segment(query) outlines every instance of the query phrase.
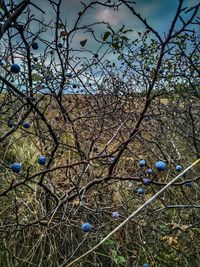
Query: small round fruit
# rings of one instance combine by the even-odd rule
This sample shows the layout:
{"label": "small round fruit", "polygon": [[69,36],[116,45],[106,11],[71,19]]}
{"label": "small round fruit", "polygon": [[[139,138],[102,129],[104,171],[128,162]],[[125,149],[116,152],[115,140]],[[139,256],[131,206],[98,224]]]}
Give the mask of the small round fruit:
{"label": "small round fruit", "polygon": [[11,166],[12,171],[15,173],[19,173],[21,169],[21,164],[19,163],[13,163]]}
{"label": "small round fruit", "polygon": [[23,125],[23,127],[27,129],[30,128],[30,123],[28,122],[24,122]]}
{"label": "small round fruit", "polygon": [[88,223],[83,223],[81,227],[81,229],[85,232],[90,232],[92,228],[92,225],[91,224],[87,222]]}
{"label": "small round fruit", "polygon": [[137,170],[136,175],[139,177],[143,176],[142,172],[138,171]]}
{"label": "small round fruit", "polygon": [[77,86],[76,84],[73,84],[73,87],[74,89],[78,87]]}
{"label": "small round fruit", "polygon": [[150,71],[150,67],[146,67],[146,71]]}
{"label": "small round fruit", "polygon": [[115,161],[115,157],[111,156],[113,157],[108,158],[109,165],[110,164],[111,164]]}
{"label": "small round fruit", "polygon": [[112,211],[112,217],[115,218],[119,218],[120,215],[118,211],[114,211],[113,213]]}
{"label": "small round fruit", "polygon": [[37,56],[36,58],[35,56],[33,59],[34,62],[37,62],[38,60]]}
{"label": "small round fruit", "polygon": [[144,160],[140,160],[139,162],[139,166],[142,167],[146,166],[146,161]]}
{"label": "small round fruit", "polygon": [[137,191],[138,194],[144,194],[144,192],[145,192],[143,188],[138,188]]}
{"label": "small round fruit", "polygon": [[20,66],[17,64],[12,64],[10,70],[12,73],[18,74],[20,71]]}
{"label": "small round fruit", "polygon": [[144,262],[143,267],[149,267],[151,266],[147,263],[145,263]]}
{"label": "small round fruit", "polygon": [[149,185],[151,182],[151,180],[147,178],[144,178],[143,181],[144,186],[145,185]]}
{"label": "small round fruit", "polygon": [[183,167],[181,165],[177,165],[176,167],[176,171],[179,172],[183,170]]}
{"label": "small round fruit", "polygon": [[146,172],[148,173],[146,174],[153,174],[153,170],[150,168],[149,169],[148,168]]}
{"label": "small round fruit", "polygon": [[151,120],[151,116],[149,115],[145,115],[144,118],[145,121],[147,121]]}
{"label": "small round fruit", "polygon": [[163,74],[164,72],[163,68],[162,70],[161,68],[159,71],[160,74]]}
{"label": "small round fruit", "polygon": [[39,156],[38,159],[38,163],[41,165],[45,165],[47,160],[46,161],[46,157],[44,156]]}
{"label": "small round fruit", "polygon": [[34,102],[36,100],[34,96],[30,96],[30,100]]}
{"label": "small round fruit", "polygon": [[14,125],[12,121],[9,121],[7,125],[8,125],[9,128],[12,128]]}
{"label": "small round fruit", "polygon": [[72,78],[72,74],[71,73],[67,73],[66,76],[68,78]]}
{"label": "small round fruit", "polygon": [[191,187],[192,185],[192,181],[187,181],[189,182],[185,182],[185,186]]}
{"label": "small round fruit", "polygon": [[33,50],[37,50],[39,47],[37,42],[33,42],[32,44],[32,48]]}
{"label": "small round fruit", "polygon": [[140,50],[141,53],[144,53],[145,51],[144,47],[143,49],[142,47]]}
{"label": "small round fruit", "polygon": [[155,163],[155,165],[156,169],[160,171],[164,171],[166,169],[166,165],[165,162],[161,161],[159,161]]}
{"label": "small round fruit", "polygon": [[98,54],[96,54],[98,53],[94,54],[94,58],[98,58]]}
{"label": "small round fruit", "polygon": [[63,44],[62,43],[58,43],[58,48],[63,48]]}

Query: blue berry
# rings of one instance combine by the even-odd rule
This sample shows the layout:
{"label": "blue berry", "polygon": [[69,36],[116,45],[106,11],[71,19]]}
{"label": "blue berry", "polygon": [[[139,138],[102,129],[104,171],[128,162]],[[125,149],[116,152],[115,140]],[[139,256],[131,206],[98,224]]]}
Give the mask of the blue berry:
{"label": "blue berry", "polygon": [[41,165],[45,165],[46,163],[46,157],[44,156],[39,156],[38,159],[38,163]]}
{"label": "blue berry", "polygon": [[3,60],[1,58],[0,60],[0,66],[3,66],[4,64]]}
{"label": "blue berry", "polygon": [[39,47],[37,42],[33,42],[32,44],[32,48],[33,50],[37,50]]}
{"label": "blue berry", "polygon": [[149,115],[144,115],[144,120],[147,121],[151,120],[151,116]]}
{"label": "blue berry", "polygon": [[147,178],[144,178],[143,181],[144,186],[145,185],[149,185],[151,182],[151,180]]}
{"label": "blue berry", "polygon": [[111,164],[115,161],[115,157],[112,157],[108,158],[109,165],[110,164]]}
{"label": "blue berry", "polygon": [[12,64],[10,70],[12,73],[18,74],[20,71],[20,66],[17,64]]}
{"label": "blue berry", "polygon": [[29,127],[30,129],[30,123],[28,122],[24,122],[23,125],[23,127],[28,129]]}
{"label": "blue berry", "polygon": [[137,191],[138,194],[144,194],[144,192],[145,192],[143,188],[138,188]]}
{"label": "blue berry", "polygon": [[72,78],[72,74],[71,73],[67,73],[66,76],[68,78]]}
{"label": "blue berry", "polygon": [[159,71],[160,74],[163,74],[164,72],[163,68],[162,70],[161,68]]}
{"label": "blue berry", "polygon": [[30,100],[33,101],[35,101],[36,100],[34,96],[30,96]]}
{"label": "blue berry", "polygon": [[146,161],[144,160],[140,160],[139,163],[140,167],[142,167],[146,166]]}
{"label": "blue berry", "polygon": [[192,181],[189,181],[185,183],[185,186],[191,187],[192,185]]}
{"label": "blue berry", "polygon": [[21,169],[21,164],[19,163],[13,163],[11,166],[12,171],[15,173],[19,173]]}
{"label": "blue berry", "polygon": [[179,172],[183,170],[183,167],[181,165],[177,165],[176,167],[176,171],[178,171]]}
{"label": "blue berry", "polygon": [[149,174],[153,174],[153,171],[151,168],[147,169],[146,173],[147,172]]}
{"label": "blue berry", "polygon": [[88,223],[83,223],[81,227],[81,228],[84,232],[88,232],[91,231],[92,227],[92,225],[91,224],[87,222]]}
{"label": "blue berry", "polygon": [[112,217],[115,218],[119,218],[120,215],[118,211],[114,211],[116,212],[112,212]]}
{"label": "blue berry", "polygon": [[166,169],[166,165],[165,162],[161,161],[157,161],[159,162],[156,162],[155,166],[157,170],[158,169],[160,171],[164,171]]}
{"label": "blue berry", "polygon": [[63,46],[63,44],[62,43],[58,43],[58,48],[62,48]]}
{"label": "blue berry", "polygon": [[8,127],[11,128],[14,126],[13,122],[11,121],[8,122]]}

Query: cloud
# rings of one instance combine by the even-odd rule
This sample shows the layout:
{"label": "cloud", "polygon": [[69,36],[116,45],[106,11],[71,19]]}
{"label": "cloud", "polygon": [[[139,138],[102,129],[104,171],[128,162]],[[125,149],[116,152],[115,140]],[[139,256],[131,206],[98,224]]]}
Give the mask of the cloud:
{"label": "cloud", "polygon": [[119,11],[119,12],[109,9],[105,9],[105,8],[100,10],[96,13],[96,17],[95,15],[97,21],[103,21],[108,22],[114,26],[116,26],[120,24],[122,20],[126,18],[126,13],[122,12]]}

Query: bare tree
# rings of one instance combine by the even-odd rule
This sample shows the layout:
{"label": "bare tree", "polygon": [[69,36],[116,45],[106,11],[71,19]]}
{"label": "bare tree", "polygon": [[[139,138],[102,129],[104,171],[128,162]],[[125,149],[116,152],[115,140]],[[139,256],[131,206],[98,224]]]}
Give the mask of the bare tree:
{"label": "bare tree", "polygon": [[[198,159],[200,154],[199,125],[199,38],[197,34],[199,3],[186,7],[183,0],[179,0],[175,14],[168,31],[164,34],[157,31],[137,10],[137,4],[131,1],[88,1],[80,3],[82,7],[71,27],[61,14],[63,1],[45,0],[46,4],[54,19],[49,19],[47,11],[32,1],[12,1],[8,5],[7,1],[0,1],[0,44],[1,48],[0,69],[0,143],[1,153],[0,164],[1,176],[0,199],[1,203],[0,238],[0,266],[65,266],[95,245],[122,220],[127,218],[147,199],[169,183],[177,174]],[[83,266],[137,266],[146,260],[155,265],[168,261],[172,267],[175,257],[179,265],[186,265],[187,261],[180,250],[180,246],[188,251],[188,241],[194,252],[198,238],[199,216],[197,212],[199,205],[199,167],[186,171],[181,181],[175,181],[169,189],[158,195],[148,207],[115,235],[82,261]],[[88,12],[94,9],[103,8],[120,13],[122,7],[126,9],[144,25],[144,31],[137,33],[138,38],[132,41],[131,30],[122,25],[119,29],[115,29],[106,21],[91,21],[85,24],[84,19]],[[198,259],[198,251],[195,255],[188,255],[192,266],[196,266]],[[155,163],[161,161],[164,170],[155,167]],[[185,230],[189,232],[188,240],[184,239]],[[94,46],[90,49],[89,42],[95,42]],[[166,258],[166,254],[172,254],[171,258]],[[88,223],[87,228],[83,227],[83,223]]]}

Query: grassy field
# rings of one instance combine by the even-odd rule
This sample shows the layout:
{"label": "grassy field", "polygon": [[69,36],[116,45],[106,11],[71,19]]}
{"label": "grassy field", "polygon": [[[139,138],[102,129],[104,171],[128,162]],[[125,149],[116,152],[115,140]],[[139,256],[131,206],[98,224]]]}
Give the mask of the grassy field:
{"label": "grassy field", "polygon": [[[32,179],[28,178],[47,168],[36,163],[38,155],[45,155],[49,159],[55,147],[55,143],[47,126],[36,113],[31,111],[25,120],[30,121],[31,127],[25,130],[20,124],[14,132],[0,144],[1,154],[0,176],[1,182],[0,195],[12,185],[22,182],[23,183],[0,198],[0,267],[58,266],[67,259],[74,259],[96,244],[107,234],[177,174],[175,170],[175,165],[180,164],[186,167],[194,161],[195,147],[190,136],[193,130],[187,119],[187,101],[178,103],[169,99],[156,99],[148,111],[149,117],[141,122],[140,130],[123,154],[115,168],[112,177],[106,180],[110,166],[109,158],[98,158],[106,148],[108,155],[118,149],[122,143],[126,141],[138,119],[143,106],[143,99],[137,98],[116,99],[111,96],[104,98],[99,97],[91,98],[80,96],[66,96],[62,102],[65,112],[62,112],[56,101],[46,98],[37,105],[45,116],[52,129],[57,134],[58,146],[53,156],[50,168],[57,166],[72,166],[55,170],[46,174],[41,185],[40,181],[42,174],[35,175]],[[199,176],[200,170],[197,166],[179,181],[194,180],[191,186],[181,185],[172,187],[121,230],[106,242],[95,252],[86,257],[78,266],[101,266],[105,267],[126,266],[141,266],[145,262],[157,267],[170,266],[183,266],[196,267],[199,263],[200,229],[198,208],[194,208],[199,203]],[[146,187],[141,180],[148,176],[145,168],[140,168],[138,163],[141,158],[145,159],[149,167],[154,168],[155,161],[162,159],[168,162],[166,172],[155,173],[152,184]],[[14,100],[9,106],[9,110],[2,116],[0,135],[11,130],[7,125],[8,117],[15,112],[18,100]],[[81,231],[81,224],[86,221],[90,221],[94,227],[93,231],[88,235]],[[22,162],[22,171],[17,175],[11,172],[9,167],[12,162]],[[198,106],[194,101],[193,109],[196,131],[199,131]],[[82,189],[96,179],[102,179],[102,183],[97,183],[89,189],[82,193]],[[26,110],[26,107],[15,114],[12,120],[15,124]],[[53,197],[54,193],[58,198],[67,197],[60,207]],[[113,219],[111,215],[116,209],[120,214],[119,219]],[[140,196],[135,191],[140,187],[144,188],[145,194]],[[90,161],[80,162],[92,158],[96,158]],[[186,129],[188,136],[184,135]],[[6,99],[6,95],[0,97]],[[76,197],[70,197],[77,193]],[[185,205],[181,209],[179,205]]]}

